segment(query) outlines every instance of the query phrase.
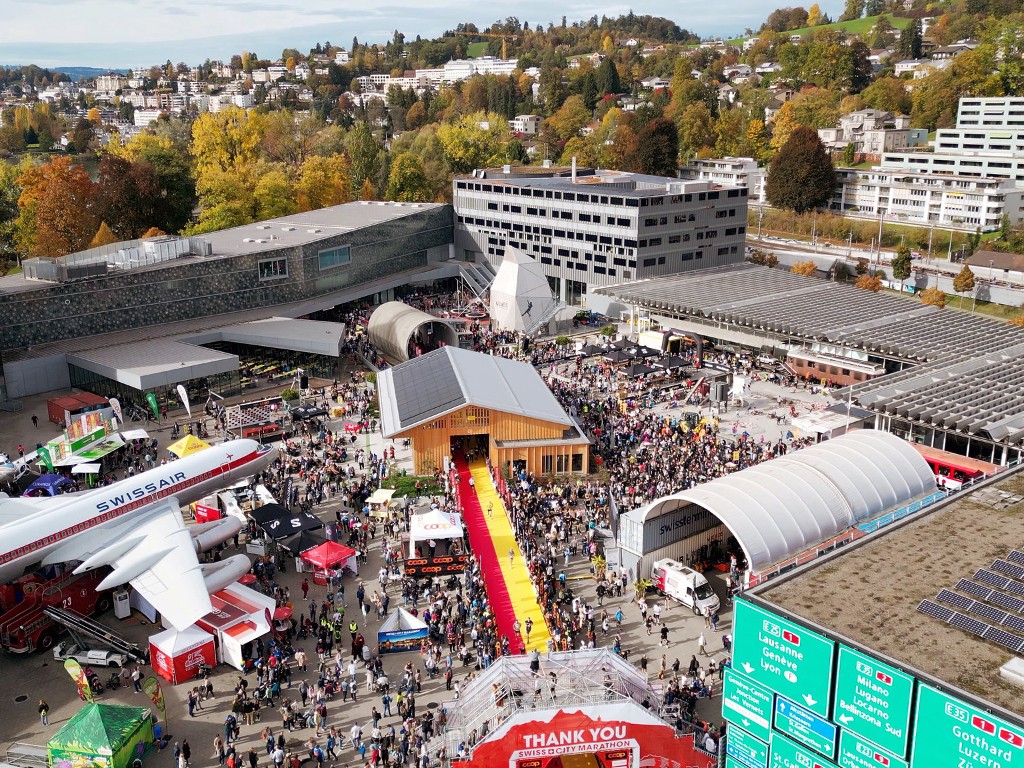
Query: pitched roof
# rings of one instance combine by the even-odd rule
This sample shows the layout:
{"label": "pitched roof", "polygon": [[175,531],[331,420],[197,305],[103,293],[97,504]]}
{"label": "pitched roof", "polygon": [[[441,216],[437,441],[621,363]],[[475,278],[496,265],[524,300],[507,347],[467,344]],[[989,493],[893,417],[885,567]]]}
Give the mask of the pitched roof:
{"label": "pitched roof", "polygon": [[562,408],[539,374],[530,364],[449,346],[445,346],[381,372],[378,379],[382,423],[385,437],[389,437],[466,406],[482,407],[572,427],[576,426],[574,421]]}

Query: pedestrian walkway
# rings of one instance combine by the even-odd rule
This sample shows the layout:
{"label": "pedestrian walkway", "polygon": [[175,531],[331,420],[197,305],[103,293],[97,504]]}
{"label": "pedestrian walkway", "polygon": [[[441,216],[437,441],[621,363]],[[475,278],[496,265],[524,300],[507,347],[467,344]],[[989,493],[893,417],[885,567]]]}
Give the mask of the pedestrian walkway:
{"label": "pedestrian walkway", "polygon": [[[536,597],[526,564],[517,542],[506,510],[496,491],[484,461],[475,461],[470,468],[461,456],[454,459],[460,479],[459,496],[464,524],[468,533],[472,550],[480,565],[484,578],[488,596],[501,635],[509,637],[514,652],[519,649],[513,626],[516,621],[520,621],[522,640],[526,642],[525,625],[528,616],[532,621],[532,629],[527,646],[528,651],[536,648],[545,652],[550,636]],[[489,503],[494,506],[489,516],[485,511]],[[474,487],[469,484],[470,475],[473,479]]]}

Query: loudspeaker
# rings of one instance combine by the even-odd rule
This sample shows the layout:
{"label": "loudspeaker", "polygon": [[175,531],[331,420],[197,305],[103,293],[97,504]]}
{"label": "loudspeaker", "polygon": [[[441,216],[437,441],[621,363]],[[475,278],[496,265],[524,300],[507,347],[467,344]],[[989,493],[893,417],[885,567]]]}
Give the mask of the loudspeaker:
{"label": "loudspeaker", "polygon": [[299,380],[300,388],[303,389],[309,389],[309,380],[307,375],[301,375]]}

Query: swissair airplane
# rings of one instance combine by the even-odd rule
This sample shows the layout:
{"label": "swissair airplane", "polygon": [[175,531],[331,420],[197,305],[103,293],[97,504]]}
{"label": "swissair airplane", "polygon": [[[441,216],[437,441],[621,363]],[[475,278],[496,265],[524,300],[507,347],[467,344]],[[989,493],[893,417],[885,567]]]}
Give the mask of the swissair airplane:
{"label": "swissair airplane", "polygon": [[248,557],[239,554],[213,566],[201,566],[196,555],[235,535],[243,524],[231,516],[200,526],[185,526],[179,507],[266,468],[276,456],[276,449],[243,439],[217,445],[110,485],[93,490],[49,498],[11,498],[0,492],[0,585],[12,581],[36,566],[78,561],[76,574],[108,565],[114,570],[97,587],[104,590],[129,582],[175,629],[182,630],[213,610],[208,593],[227,586],[250,568]]}

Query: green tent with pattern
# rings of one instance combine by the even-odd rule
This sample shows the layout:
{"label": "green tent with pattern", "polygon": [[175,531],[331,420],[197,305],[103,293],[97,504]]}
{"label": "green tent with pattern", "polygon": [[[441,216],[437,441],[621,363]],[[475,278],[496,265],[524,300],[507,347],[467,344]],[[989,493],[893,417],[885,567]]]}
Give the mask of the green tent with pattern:
{"label": "green tent with pattern", "polygon": [[136,758],[141,759],[152,745],[154,740],[153,724],[151,714],[148,708],[95,703],[88,703],[65,724],[47,743],[50,768],[129,768]]}

